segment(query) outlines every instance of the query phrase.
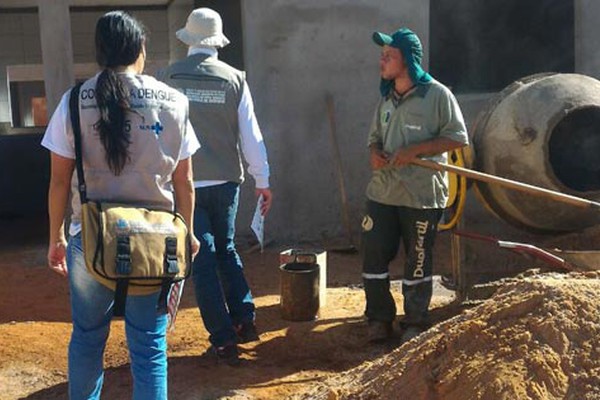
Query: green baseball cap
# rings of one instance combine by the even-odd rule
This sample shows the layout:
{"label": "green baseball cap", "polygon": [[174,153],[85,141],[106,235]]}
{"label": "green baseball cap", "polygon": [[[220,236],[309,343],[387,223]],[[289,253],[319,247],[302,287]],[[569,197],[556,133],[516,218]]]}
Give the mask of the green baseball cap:
{"label": "green baseball cap", "polygon": [[421,64],[423,53],[422,45],[418,37],[414,32],[407,28],[400,28],[395,33],[387,34],[380,32],[374,32],[372,38],[375,43],[380,46],[387,45],[391,47],[398,48],[401,52],[408,68],[410,77],[414,84],[425,84],[430,82],[432,78],[429,74],[422,69]]}

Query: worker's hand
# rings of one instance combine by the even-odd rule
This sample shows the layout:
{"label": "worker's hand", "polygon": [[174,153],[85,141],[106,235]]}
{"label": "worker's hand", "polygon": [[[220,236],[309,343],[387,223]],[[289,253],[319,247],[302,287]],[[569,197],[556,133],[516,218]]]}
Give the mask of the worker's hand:
{"label": "worker's hand", "polygon": [[66,261],[66,253],[67,243],[65,239],[61,239],[56,242],[49,245],[47,257],[48,261],[48,265],[50,269],[59,274],[66,277],[68,273]]}
{"label": "worker's hand", "polygon": [[389,165],[398,166],[404,166],[411,163],[418,155],[410,148],[403,147],[397,150],[389,159]]}
{"label": "worker's hand", "polygon": [[200,245],[201,246],[199,241],[193,233],[191,235],[191,256],[193,261],[200,249]]}
{"label": "worker's hand", "polygon": [[380,149],[375,148],[371,148],[370,153],[370,163],[372,170],[377,170],[382,168],[388,166],[388,159],[389,155],[387,153]]}
{"label": "worker's hand", "polygon": [[256,188],[255,192],[257,197],[263,196],[262,197],[262,201],[260,206],[261,208],[261,215],[264,216],[267,214],[271,207],[272,203],[272,193],[269,188]]}

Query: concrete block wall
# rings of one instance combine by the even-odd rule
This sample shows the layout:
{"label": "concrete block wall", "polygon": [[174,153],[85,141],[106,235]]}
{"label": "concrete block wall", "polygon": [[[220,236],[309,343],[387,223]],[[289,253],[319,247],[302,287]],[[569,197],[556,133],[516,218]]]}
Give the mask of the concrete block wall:
{"label": "concrete block wall", "polygon": [[600,2],[593,0],[574,0],[575,6],[575,72],[581,73],[587,75],[600,79],[600,38],[598,22],[600,15]]}
{"label": "concrete block wall", "polygon": [[95,25],[98,17],[102,15],[102,12],[93,12],[79,12],[75,13],[71,12],[71,26],[72,34],[73,56],[75,63],[85,63],[94,62],[95,58],[94,33]]}
{"label": "concrete block wall", "polygon": [[[6,75],[6,66],[11,65],[26,65],[35,64],[39,65],[43,63],[41,49],[39,16],[36,10],[15,12],[4,10],[0,15],[0,123],[7,123],[11,122],[9,102],[9,90]],[[147,48],[147,55],[150,69],[155,65],[164,65],[169,61],[171,47],[170,40],[171,33],[168,22],[168,13],[163,10],[143,10],[131,12],[144,23],[150,32],[150,38]],[[80,64],[95,63],[94,33],[96,21],[105,11],[78,11],[71,13],[71,22],[74,62]],[[31,80],[43,80],[43,76],[31,76]]]}
{"label": "concrete block wall", "polygon": [[[129,12],[134,16],[140,20],[145,26],[149,32],[149,39],[147,45],[147,59],[154,62],[168,60],[170,51],[168,17],[167,12],[160,10],[136,10]],[[73,43],[74,63],[86,63],[95,62],[95,46],[94,41],[95,27],[97,19],[107,11],[83,11],[71,12],[72,37]]]}
{"label": "concrete block wall", "polygon": [[[273,174],[272,180],[275,202],[266,224],[267,236],[285,243],[343,235],[339,189],[329,134],[325,94],[330,93],[334,96],[338,137],[353,229],[358,234],[364,201],[364,189],[369,176],[365,137],[377,97],[378,69],[378,49],[371,44],[370,35],[373,30],[392,31],[402,24],[416,30],[423,40],[427,65],[429,35],[429,2],[411,1],[306,1],[300,2],[281,0],[266,2],[259,0],[244,0],[243,7],[245,64],[259,119],[268,148]],[[463,266],[467,281],[471,283],[514,274],[520,270],[543,264],[481,242],[463,240]],[[596,17],[600,15],[600,5],[595,0],[575,0],[576,72],[598,77],[600,73],[600,45]],[[569,249],[573,242],[567,237],[559,238],[543,237],[519,230],[491,215],[470,189],[464,219],[465,228],[471,231],[495,236],[502,239],[536,244],[551,248],[550,244]],[[496,93],[471,93],[457,96],[469,129],[473,128],[477,116]],[[440,235],[436,247],[436,273],[450,270],[449,234]],[[239,221],[239,232],[247,232],[253,205],[251,185],[246,184]]]}
{"label": "concrete block wall", "polygon": [[[284,0],[245,0],[242,4],[245,64],[258,118],[266,141],[272,172],[273,208],[266,221],[266,235],[281,240],[321,239],[343,234],[340,194],[325,97],[331,93],[335,106],[335,120],[352,226],[358,234],[364,202],[364,192],[369,174],[366,135],[378,97],[380,49],[370,39],[374,30],[391,32],[404,25],[412,28],[419,34],[427,48],[429,27],[428,23],[429,1],[309,0],[304,1]],[[242,206],[239,218],[240,232],[247,232],[254,204],[252,183],[243,187]]]}
{"label": "concrete block wall", "polygon": [[10,63],[37,63],[41,62],[41,52],[39,36],[39,25],[37,13],[17,12],[0,13],[0,53],[3,62]]}
{"label": "concrete block wall", "polygon": [[187,55],[187,46],[177,39],[175,35],[176,31],[182,28],[185,24],[190,13],[194,8],[194,4],[193,0],[174,0],[170,5],[167,12],[168,24],[168,38],[170,50],[169,57],[169,61],[172,62],[181,59]]}
{"label": "concrete block wall", "polygon": [[5,12],[0,14],[0,123],[11,121],[9,102],[9,90],[6,79],[6,66],[16,64],[37,64],[41,63],[41,51],[39,25],[37,13],[19,12]]}
{"label": "concrete block wall", "polygon": [[[364,189],[369,176],[365,138],[378,94],[378,49],[369,39],[374,30],[392,31],[404,24],[419,33],[425,48],[425,65],[429,57],[429,0],[383,0],[375,2],[368,0],[242,0],[245,65],[259,120],[268,149],[272,170],[272,186],[275,196],[274,208],[267,219],[267,236],[289,241],[337,236],[343,233],[338,179],[331,141],[325,96],[331,93],[335,104],[335,119],[352,224],[357,234],[364,203]],[[0,121],[9,121],[8,92],[4,77],[6,65],[42,64],[37,12],[3,12],[0,16]],[[174,38],[175,31],[181,27],[193,5],[193,0],[173,0],[166,10],[134,11],[151,32],[148,48],[149,61],[179,59],[185,54],[185,48]],[[600,77],[600,59],[597,18],[600,14],[600,6],[596,0],[575,0],[576,55],[576,72]],[[93,29],[100,11],[79,11],[71,15],[75,63],[94,63]],[[254,205],[253,180],[249,178],[243,189],[241,212],[238,221],[238,232],[250,235],[249,225]],[[469,127],[486,102],[488,94],[458,96]]]}

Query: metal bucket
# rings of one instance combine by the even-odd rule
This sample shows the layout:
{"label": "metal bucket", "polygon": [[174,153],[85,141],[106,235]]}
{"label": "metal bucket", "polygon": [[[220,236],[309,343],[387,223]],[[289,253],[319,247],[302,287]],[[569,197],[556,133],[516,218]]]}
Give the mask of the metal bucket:
{"label": "metal bucket", "polygon": [[319,264],[319,303],[321,307],[326,306],[327,294],[327,252],[324,250],[315,248],[311,249],[303,249],[291,248],[281,252],[280,254],[279,261],[280,265],[294,263],[315,264]]}
{"label": "metal bucket", "polygon": [[[600,200],[600,165],[597,161],[597,156],[600,152],[600,81],[587,76],[575,74],[539,74],[520,79],[503,90],[478,117],[473,133],[474,167],[479,171],[595,201]],[[600,214],[597,210],[584,209],[505,188],[498,185],[476,182],[476,186],[487,206],[499,217],[517,227],[537,233],[567,232],[581,229],[600,223]]]}
{"label": "metal bucket", "polygon": [[314,263],[289,263],[280,266],[280,300],[281,318],[292,321],[311,321],[317,318],[320,305],[319,302],[319,265]]}

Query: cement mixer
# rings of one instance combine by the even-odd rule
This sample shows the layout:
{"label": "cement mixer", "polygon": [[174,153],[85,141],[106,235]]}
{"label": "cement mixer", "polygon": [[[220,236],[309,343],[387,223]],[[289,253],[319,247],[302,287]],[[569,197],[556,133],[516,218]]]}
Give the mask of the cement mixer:
{"label": "cement mixer", "polygon": [[[552,73],[528,76],[513,83],[502,91],[478,116],[472,135],[474,156],[473,168],[479,171],[597,202],[600,197],[600,81],[584,75]],[[519,228],[537,233],[571,232],[600,223],[600,211],[594,208],[583,208],[495,185],[476,181],[475,185],[487,205],[498,217]]]}

